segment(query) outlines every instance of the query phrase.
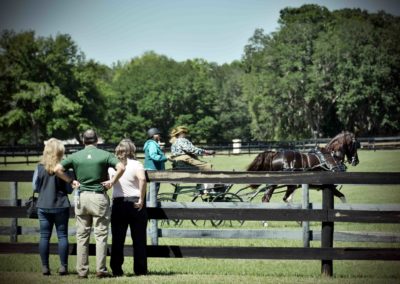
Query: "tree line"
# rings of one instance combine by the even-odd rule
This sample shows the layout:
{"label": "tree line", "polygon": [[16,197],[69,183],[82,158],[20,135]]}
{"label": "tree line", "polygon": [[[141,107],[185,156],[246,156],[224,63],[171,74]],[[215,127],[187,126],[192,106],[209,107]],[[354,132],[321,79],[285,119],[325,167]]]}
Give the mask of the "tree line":
{"label": "tree line", "polygon": [[358,9],[346,9],[331,11],[319,5],[305,5],[299,8],[286,8],[280,11],[279,30],[269,34],[257,28],[244,48],[242,59],[222,65],[200,59],[193,59],[180,62],[150,51],[127,62],[117,62],[110,67],[86,58],[72,38],[67,34],[39,38],[33,31],[16,32],[9,30],[2,31],[0,40],[0,145],[38,144],[52,136],[62,139],[79,138],[79,133],[93,126],[106,142],[114,143],[127,136],[139,144],[145,141],[147,128],[158,127],[163,131],[166,141],[168,133],[174,126],[185,125],[191,129],[191,137],[196,142],[215,143],[240,138],[244,140],[269,140],[306,139],[314,136],[331,137],[343,130],[353,131],[360,136],[398,135],[400,112],[400,21],[398,17],[382,12],[372,14]]}

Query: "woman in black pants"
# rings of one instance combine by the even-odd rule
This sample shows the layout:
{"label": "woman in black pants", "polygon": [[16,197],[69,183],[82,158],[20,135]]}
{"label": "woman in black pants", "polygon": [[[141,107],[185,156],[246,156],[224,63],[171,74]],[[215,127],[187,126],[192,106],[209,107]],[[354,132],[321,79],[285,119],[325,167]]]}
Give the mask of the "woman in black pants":
{"label": "woman in black pants", "polygon": [[[145,206],[146,180],[143,165],[135,159],[136,146],[128,139],[123,139],[116,148],[115,153],[122,163],[124,163],[126,168],[124,173],[119,180],[113,187],[113,200],[111,220],[112,242],[112,247],[110,265],[114,276],[123,276],[123,271],[122,267],[124,260],[123,250],[128,226],[130,227],[134,253],[134,265],[133,270],[136,275],[143,275],[147,274],[146,232],[148,218]],[[110,168],[109,171],[110,177],[114,176],[115,170]]]}

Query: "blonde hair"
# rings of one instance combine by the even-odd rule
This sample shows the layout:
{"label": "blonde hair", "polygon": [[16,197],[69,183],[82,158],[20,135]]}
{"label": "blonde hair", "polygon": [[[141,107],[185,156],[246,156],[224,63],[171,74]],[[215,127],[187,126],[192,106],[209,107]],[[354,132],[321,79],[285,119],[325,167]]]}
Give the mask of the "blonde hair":
{"label": "blonde hair", "polygon": [[45,169],[49,174],[53,174],[55,166],[59,163],[64,155],[65,151],[65,148],[61,141],[55,138],[50,138],[45,144],[44,150],[43,151],[43,155],[40,160],[40,163],[43,164],[43,165]]}
{"label": "blonde hair", "polygon": [[184,133],[188,133],[189,131],[187,127],[183,126],[179,126],[175,128],[171,131],[170,136],[171,137],[170,142],[172,144],[174,144],[179,134]]}
{"label": "blonde hair", "polygon": [[117,146],[115,150],[115,154],[120,161],[125,165],[127,164],[127,160],[128,158],[133,159],[135,159],[136,146],[134,144],[130,139],[123,139]]}

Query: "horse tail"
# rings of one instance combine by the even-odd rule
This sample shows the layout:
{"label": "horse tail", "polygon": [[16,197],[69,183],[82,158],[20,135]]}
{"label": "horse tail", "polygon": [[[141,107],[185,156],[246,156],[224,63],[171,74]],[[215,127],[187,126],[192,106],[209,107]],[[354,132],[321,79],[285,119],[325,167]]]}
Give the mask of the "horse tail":
{"label": "horse tail", "polygon": [[277,152],[269,151],[264,151],[266,152],[259,153],[256,157],[250,164],[247,168],[247,171],[270,171],[271,169],[271,162],[276,153]]}
{"label": "horse tail", "polygon": [[[247,171],[270,171],[271,169],[272,161],[274,157],[276,154],[276,152],[270,151],[266,151],[257,155],[256,157],[250,164],[247,168]],[[260,185],[249,185],[253,188],[256,188]]]}

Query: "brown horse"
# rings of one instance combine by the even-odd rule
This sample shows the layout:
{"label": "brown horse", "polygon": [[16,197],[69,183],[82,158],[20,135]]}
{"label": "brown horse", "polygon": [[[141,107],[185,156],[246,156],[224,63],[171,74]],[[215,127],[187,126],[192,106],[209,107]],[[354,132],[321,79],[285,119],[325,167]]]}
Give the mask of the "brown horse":
{"label": "brown horse", "polygon": [[354,166],[358,165],[359,161],[358,156],[357,149],[360,148],[360,144],[353,133],[346,131],[344,131],[333,138],[325,147],[326,150],[332,152],[332,154],[340,163],[345,164],[345,158],[347,158],[347,162]]}
{"label": "brown horse", "polygon": [[[346,171],[344,163],[345,156],[355,167],[359,162],[357,153],[358,143],[353,133],[347,132],[343,132],[332,139],[325,148],[320,148],[310,152],[306,153],[291,150],[271,151],[266,151],[259,154],[247,168],[248,171]],[[263,195],[262,202],[269,202],[275,189],[279,186],[271,184]],[[297,187],[301,187],[298,185],[288,185],[283,199],[286,203],[291,196]],[[324,185],[325,188],[330,187],[333,191],[334,195],[340,198],[342,202],[346,202],[345,196],[337,189],[335,185]],[[251,187],[257,187],[257,185]]]}

